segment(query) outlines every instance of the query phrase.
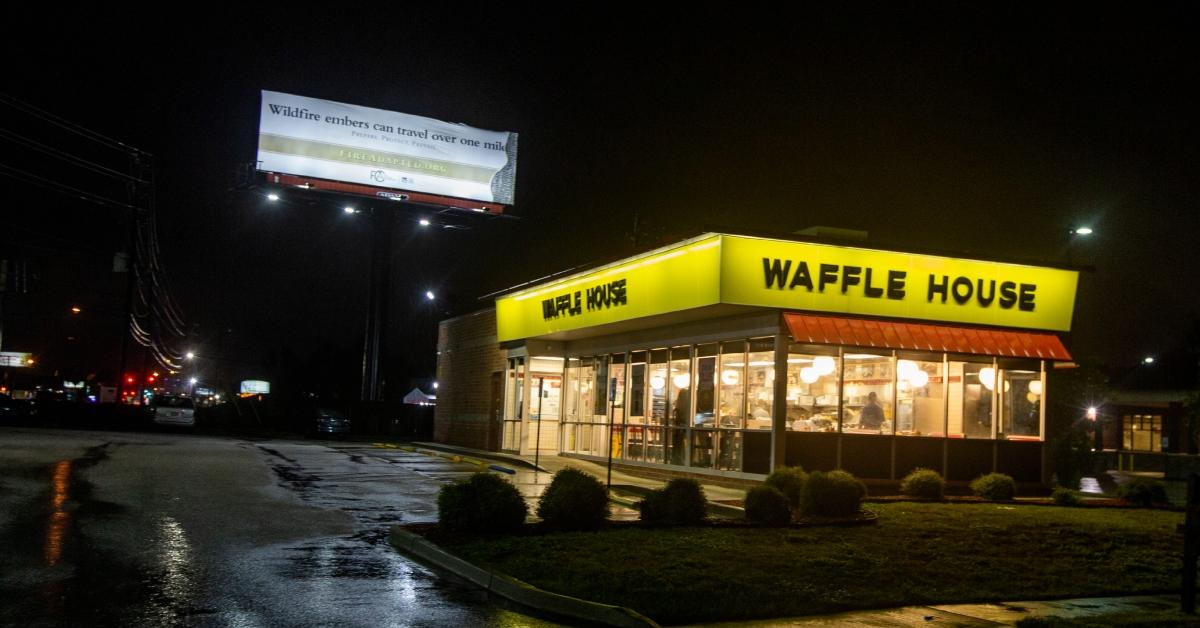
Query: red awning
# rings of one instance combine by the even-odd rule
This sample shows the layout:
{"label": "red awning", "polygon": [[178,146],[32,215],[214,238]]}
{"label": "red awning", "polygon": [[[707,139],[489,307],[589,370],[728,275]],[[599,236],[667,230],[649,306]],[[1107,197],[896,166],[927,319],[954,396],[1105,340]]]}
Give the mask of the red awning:
{"label": "red awning", "polygon": [[881,321],[794,313],[784,313],[785,321],[794,340],[801,343],[845,345],[863,347],[955,353],[1065,361],[1072,360],[1071,356],[1057,336],[1051,333],[1000,330],[940,325]]}

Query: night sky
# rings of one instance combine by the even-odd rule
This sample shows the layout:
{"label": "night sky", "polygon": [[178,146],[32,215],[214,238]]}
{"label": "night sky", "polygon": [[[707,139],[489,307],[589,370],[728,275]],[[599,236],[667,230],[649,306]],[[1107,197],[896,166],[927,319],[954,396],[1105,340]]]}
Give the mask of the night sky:
{"label": "night sky", "polygon": [[[369,258],[369,225],[331,202],[266,204],[255,191],[234,190],[239,165],[255,160],[259,90],[274,90],[520,133],[515,220],[465,220],[471,230],[420,229],[418,211],[400,211],[394,245],[388,394],[407,390],[408,378],[432,375],[436,320],[486,306],[478,296],[579,264],[615,258],[708,229],[786,234],[816,224],[869,231],[868,244],[1037,263],[1085,265],[1069,347],[1076,356],[1121,365],[1177,349],[1200,318],[1196,93],[1200,64],[1196,8],[1188,3],[1158,3],[1098,14],[1094,5],[1013,8],[891,3],[819,12],[681,13],[632,11],[423,14],[398,6],[315,8],[268,17],[237,9],[177,21],[113,15],[13,15],[5,43],[6,77],[1,92],[153,154],[162,261],[199,353],[222,357],[236,377],[296,375],[357,391]],[[111,272],[112,254],[123,247],[123,213],[1,176],[3,258],[31,260],[41,277],[30,293],[5,296],[5,350],[32,350],[68,370],[115,371],[123,282]],[[121,187],[0,138],[8,166],[119,196]],[[0,129],[99,160],[103,150],[0,105]],[[1068,230],[1091,225],[1097,235],[1073,242]],[[440,295],[435,305],[422,301],[426,288]],[[86,316],[66,315],[79,302]]]}

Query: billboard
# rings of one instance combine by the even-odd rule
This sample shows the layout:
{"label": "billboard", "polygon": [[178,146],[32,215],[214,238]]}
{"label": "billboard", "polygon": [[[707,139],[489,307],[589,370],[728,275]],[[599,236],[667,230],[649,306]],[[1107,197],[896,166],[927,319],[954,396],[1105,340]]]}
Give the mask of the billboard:
{"label": "billboard", "polygon": [[514,202],[518,134],[483,130],[424,117],[263,90],[261,103],[257,165],[259,171],[297,175],[364,185],[389,188],[510,205]]}
{"label": "billboard", "polygon": [[240,393],[249,395],[260,394],[270,394],[270,382],[259,380],[243,380],[240,384]]}
{"label": "billboard", "polygon": [[0,352],[0,366],[13,367],[27,367],[33,364],[33,357],[31,353],[23,352]]}

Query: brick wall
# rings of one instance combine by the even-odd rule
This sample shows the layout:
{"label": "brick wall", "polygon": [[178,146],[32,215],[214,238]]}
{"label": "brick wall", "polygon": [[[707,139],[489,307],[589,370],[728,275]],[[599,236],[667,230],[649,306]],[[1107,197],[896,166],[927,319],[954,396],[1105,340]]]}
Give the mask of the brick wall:
{"label": "brick wall", "polygon": [[[491,380],[493,373],[505,371],[505,358],[496,339],[496,314],[493,308],[443,321],[439,324],[437,372],[439,387],[434,423],[434,439],[438,442],[481,449],[489,448],[488,440],[492,390]],[[490,444],[493,449],[499,446],[499,442]]]}

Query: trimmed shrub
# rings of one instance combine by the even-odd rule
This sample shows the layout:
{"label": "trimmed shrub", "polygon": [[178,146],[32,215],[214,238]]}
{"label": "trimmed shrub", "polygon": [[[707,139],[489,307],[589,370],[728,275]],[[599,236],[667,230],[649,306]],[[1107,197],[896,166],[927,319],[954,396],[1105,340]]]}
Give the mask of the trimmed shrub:
{"label": "trimmed shrub", "polygon": [[1016,484],[1011,476],[1001,473],[992,473],[978,477],[970,483],[971,490],[976,496],[995,501],[1009,501],[1013,499],[1016,493]]}
{"label": "trimmed shrub", "polygon": [[515,486],[503,478],[482,471],[462,480],[442,487],[438,496],[438,507],[439,525],[450,531],[473,533],[505,533],[519,530],[528,514],[528,508],[524,499]]}
{"label": "trimmed shrub", "polygon": [[748,520],[755,523],[777,526],[787,525],[791,520],[791,512],[787,497],[775,487],[766,485],[758,485],[748,490],[745,497],[745,515]]}
{"label": "trimmed shrub", "polygon": [[924,468],[917,468],[907,475],[901,482],[900,489],[901,494],[914,497],[933,499],[943,499],[946,480],[936,471]]}
{"label": "trimmed shrub", "polygon": [[866,495],[866,486],[849,473],[841,470],[828,472],[814,472],[809,475],[802,494],[801,503],[801,512],[806,515],[837,517],[853,516],[859,512],[862,500]]}
{"label": "trimmed shrub", "polygon": [[642,501],[637,503],[637,508],[640,512],[639,519],[645,523],[658,524],[665,524],[669,523],[667,515],[665,489],[657,489],[650,492]]}
{"label": "trimmed shrub", "polygon": [[766,485],[774,488],[781,492],[787,499],[790,507],[793,511],[799,511],[801,498],[804,486],[808,476],[799,465],[791,467],[782,467],[774,470],[766,479]]}
{"label": "trimmed shrub", "polygon": [[572,468],[564,468],[557,472],[540,497],[537,508],[537,514],[548,527],[560,530],[596,530],[604,525],[609,516],[607,493],[603,485],[594,476]]}
{"label": "trimmed shrub", "polygon": [[698,525],[704,522],[706,515],[706,498],[702,487],[695,479],[677,478],[670,481],[665,487],[651,492],[639,505],[641,520],[648,523],[675,525]]}
{"label": "trimmed shrub", "polygon": [[1132,478],[1125,483],[1118,486],[1116,492],[1117,497],[1137,506],[1148,507],[1157,504],[1169,504],[1163,483],[1151,478],[1138,476]]}
{"label": "trimmed shrub", "polygon": [[1053,502],[1061,506],[1075,506],[1080,503],[1080,499],[1078,493],[1070,488],[1059,486],[1052,491],[1051,498]]}

